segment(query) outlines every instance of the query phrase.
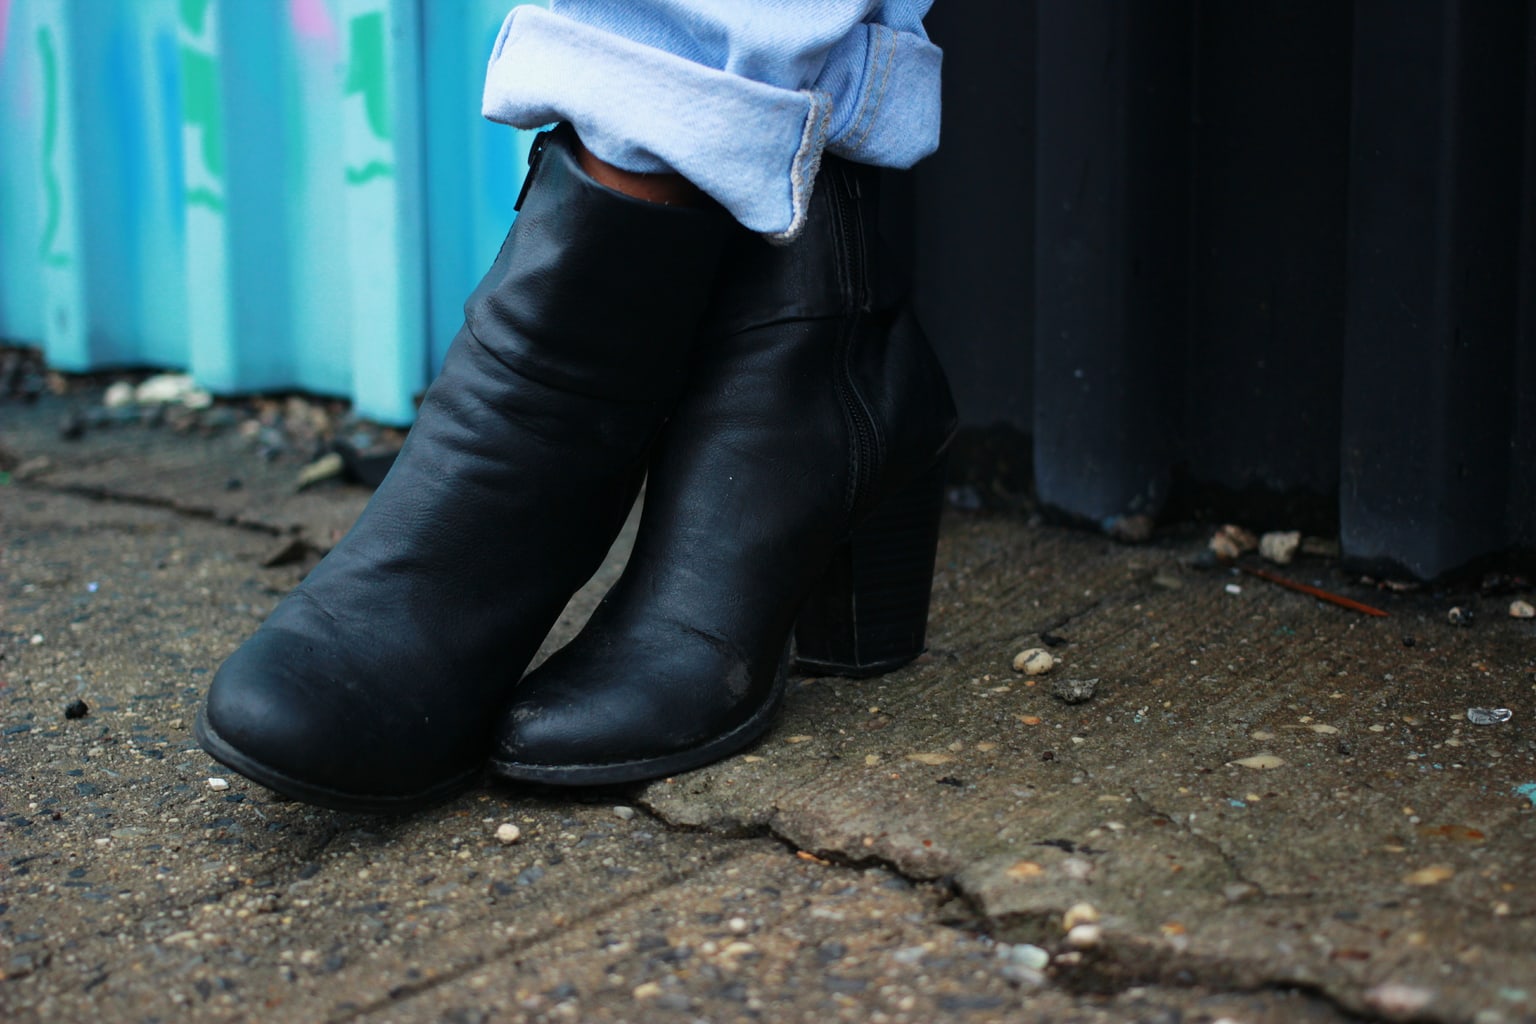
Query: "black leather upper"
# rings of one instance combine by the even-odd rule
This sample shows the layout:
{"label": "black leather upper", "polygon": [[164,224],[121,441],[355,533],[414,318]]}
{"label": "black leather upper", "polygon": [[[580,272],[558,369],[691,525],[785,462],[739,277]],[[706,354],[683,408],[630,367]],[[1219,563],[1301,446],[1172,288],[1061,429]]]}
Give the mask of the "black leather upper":
{"label": "black leather upper", "polygon": [[525,202],[495,264],[466,304],[466,320],[393,468],[352,530],[217,673],[204,710],[214,756],[229,750],[269,785],[318,802],[407,799],[482,768],[498,701],[523,670],[572,593],[594,573],[631,506],[643,473],[646,454],[683,381],[686,357],[711,291],[729,224],[720,211],[663,207],[634,200],[598,185],[580,170],[566,135],[557,132],[546,144]]}
{"label": "black leather upper", "polygon": [[808,227],[797,243],[780,247],[740,234],[732,239],[705,332],[693,355],[686,391],[651,460],[642,524],[627,569],[577,639],[549,659],[516,689],[499,733],[492,766],[515,777],[519,770],[666,760],[738,729],[773,699],[789,634],[801,603],[855,523],[881,499],[931,466],[954,431],[955,413],[943,373],[906,306],[881,299],[885,289],[860,171],[830,158],[820,177]]}

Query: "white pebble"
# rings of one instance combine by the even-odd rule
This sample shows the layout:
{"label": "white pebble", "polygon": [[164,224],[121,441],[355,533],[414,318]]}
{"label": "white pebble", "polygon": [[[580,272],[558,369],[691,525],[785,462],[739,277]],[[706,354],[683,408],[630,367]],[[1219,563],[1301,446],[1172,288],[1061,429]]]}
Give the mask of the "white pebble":
{"label": "white pebble", "polygon": [[1225,592],[1231,595],[1240,595],[1242,592],[1242,587],[1237,584],[1227,584],[1225,587]]}
{"label": "white pebble", "polygon": [[505,845],[509,845],[515,843],[520,839],[521,831],[519,827],[509,822],[501,824],[497,828],[495,834],[496,839],[501,843]]}
{"label": "white pebble", "polygon": [[44,643],[46,638],[41,634],[35,634],[30,637],[30,645],[40,645]]}
{"label": "white pebble", "polygon": [[1536,618],[1536,607],[1524,600],[1514,600],[1509,607],[1509,615],[1514,618],[1521,619],[1529,619]]}
{"label": "white pebble", "polygon": [[748,923],[744,918],[738,917],[733,917],[728,921],[727,926],[732,933],[739,934],[746,932],[748,928]]}
{"label": "white pebble", "polygon": [[1102,940],[1102,928],[1096,924],[1079,924],[1070,930],[1066,936],[1066,944],[1075,949],[1088,949],[1098,946]]}
{"label": "white pebble", "polygon": [[1063,916],[1062,925],[1064,930],[1069,933],[1079,925],[1097,923],[1100,917],[1099,913],[1095,907],[1085,902],[1080,902],[1067,910]]}
{"label": "white pebble", "polygon": [[1044,674],[1052,670],[1057,665],[1057,659],[1048,651],[1042,648],[1031,648],[1020,651],[1013,659],[1012,666],[1014,670],[1031,676]]}
{"label": "white pebble", "polygon": [[1301,534],[1297,531],[1267,532],[1259,540],[1259,550],[1261,557],[1281,565],[1290,564],[1301,544]]}
{"label": "white pebble", "polygon": [[613,814],[622,820],[628,821],[634,818],[636,812],[632,807],[620,805],[612,808]]}
{"label": "white pebble", "polygon": [[228,779],[218,777],[209,777],[207,780],[207,785],[210,790],[219,791],[229,790],[230,786]]}
{"label": "white pebble", "polygon": [[103,397],[103,405],[108,408],[120,408],[133,404],[135,391],[133,385],[125,381],[118,381],[108,387]]}

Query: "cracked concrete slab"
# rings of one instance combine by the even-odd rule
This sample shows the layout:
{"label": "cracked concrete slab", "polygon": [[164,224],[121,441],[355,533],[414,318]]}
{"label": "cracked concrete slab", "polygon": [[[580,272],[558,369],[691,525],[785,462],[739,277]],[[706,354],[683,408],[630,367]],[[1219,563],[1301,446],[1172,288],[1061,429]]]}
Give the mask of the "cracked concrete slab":
{"label": "cracked concrete slab", "polygon": [[[929,655],[882,680],[801,679],[776,730],[754,750],[709,769],[628,791],[564,794],[489,788],[402,821],[341,815],[284,802],[213,765],[187,731],[208,674],[302,574],[303,565],[262,568],[273,530],[319,535],[362,507],[350,488],[323,487],[291,505],[291,467],[268,468],[238,444],[128,429],[70,444],[48,437],[52,412],[0,405],[0,440],[19,457],[50,457],[48,471],[0,488],[0,1013],[8,1019],[731,1020],[1339,1021],[1345,1016],[1492,1023],[1536,1019],[1531,868],[1536,806],[1516,788],[1535,781],[1532,625],[1500,614],[1507,597],[1356,592],[1393,613],[1372,621],[1224,572],[1194,569],[1197,537],[1133,548],[1016,520],[953,516],[945,525]],[[571,635],[622,562],[622,547],[558,626],[552,645]],[[1015,652],[1054,639],[1055,674],[1028,678],[1010,669]],[[1098,678],[1093,699],[1071,706],[1050,696],[1053,678]],[[1467,706],[1510,706],[1512,721],[1482,728],[1465,720]],[[213,515],[203,493],[234,474],[247,484]],[[1480,611],[1472,630],[1445,623],[1451,598]],[[1293,572],[1350,590],[1326,563]],[[515,845],[495,841],[497,823],[523,829]],[[1257,754],[1284,762],[1266,770],[1236,763]],[[91,705],[83,719],[62,716],[75,697]],[[1066,936],[1065,913],[1088,927]]]}
{"label": "cracked concrete slab", "polygon": [[[724,831],[764,830],[828,857],[889,864],[915,878],[951,878],[1001,936],[1059,944],[1062,915],[1079,903],[1095,908],[1099,935],[1074,968],[1092,987],[1189,980],[1219,987],[1301,986],[1352,1012],[1395,1019],[1532,1020],[1536,973],[1536,812],[1525,786],[1536,777],[1536,749],[1530,730],[1536,662],[1531,624],[1500,614],[1508,598],[1456,597],[1482,613],[1474,631],[1448,625],[1445,601],[1432,594],[1367,594],[1393,615],[1371,620],[1280,589],[1186,567],[1200,554],[1197,541],[1126,549],[1095,538],[1005,521],[950,522],[941,554],[929,655],[922,663],[876,681],[804,680],[776,731],[755,754],[646,788],[641,800],[666,821]],[[1049,679],[1013,673],[1014,652],[1038,644],[1043,623],[1061,640],[1055,672],[1101,680],[1091,702],[1070,706],[1050,696]],[[1469,723],[1466,709],[1491,703],[1515,709],[1511,722],[1484,728]],[[1294,570],[1344,590],[1349,582],[1321,563]]]}

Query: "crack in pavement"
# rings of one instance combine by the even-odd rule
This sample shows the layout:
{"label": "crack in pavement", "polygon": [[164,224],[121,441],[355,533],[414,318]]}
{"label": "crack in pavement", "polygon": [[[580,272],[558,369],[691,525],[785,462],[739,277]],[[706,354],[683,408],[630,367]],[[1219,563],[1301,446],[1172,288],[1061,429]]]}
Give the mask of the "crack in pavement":
{"label": "crack in pavement", "polygon": [[180,516],[268,536],[283,536],[296,531],[298,527],[291,525],[285,528],[220,513],[211,507],[189,505],[178,502],[174,499],[132,494],[94,485],[72,484],[53,484],[33,479],[17,482],[17,488],[70,497],[74,497],[109,505],[118,504],[167,511]]}

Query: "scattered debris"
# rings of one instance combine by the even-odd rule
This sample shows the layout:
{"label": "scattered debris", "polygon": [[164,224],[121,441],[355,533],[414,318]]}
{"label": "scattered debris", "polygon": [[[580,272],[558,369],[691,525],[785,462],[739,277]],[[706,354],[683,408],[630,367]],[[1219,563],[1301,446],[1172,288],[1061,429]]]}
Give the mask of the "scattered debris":
{"label": "scattered debris", "polygon": [[1101,926],[1095,924],[1079,924],[1068,932],[1065,939],[1066,944],[1071,948],[1081,950],[1097,947],[1102,941],[1103,935]]}
{"label": "scattered debris", "polygon": [[1454,868],[1448,865],[1439,864],[1426,867],[1410,873],[1403,880],[1405,884],[1422,887],[1436,885],[1453,877],[1455,873]]}
{"label": "scattered debris", "polygon": [[313,549],[311,545],[301,537],[291,536],[282,540],[261,559],[260,565],[267,568],[285,566],[303,561]]}
{"label": "scattered debris", "polygon": [[1256,755],[1234,760],[1228,764],[1260,770],[1268,770],[1283,767],[1287,763],[1276,755],[1269,753],[1261,753]]}
{"label": "scattered debris", "polygon": [[1250,531],[1233,524],[1227,524],[1218,528],[1208,544],[1209,550],[1223,561],[1234,561],[1242,555],[1257,549],[1259,541]]}
{"label": "scattered debris", "polygon": [[341,476],[345,469],[345,460],[341,454],[333,451],[321,456],[302,468],[298,475],[296,489],[302,491],[326,480]]}
{"label": "scattered debris", "polygon": [[1042,648],[1031,648],[1020,651],[1014,658],[1012,664],[1014,671],[1033,676],[1046,674],[1056,666],[1057,660],[1050,652]]}
{"label": "scattered debris", "polygon": [[1508,610],[1510,617],[1520,619],[1529,619],[1536,618],[1536,607],[1524,600],[1518,599],[1510,603]]}
{"label": "scattered debris", "polygon": [[1094,697],[1099,681],[1097,677],[1087,679],[1060,679],[1052,684],[1051,692],[1052,696],[1061,701],[1070,705],[1085,703]]}
{"label": "scattered debris", "polygon": [[220,777],[209,777],[207,780],[207,786],[210,790],[217,791],[224,791],[230,789],[230,784],[227,779]]}
{"label": "scattered debris", "polygon": [[1466,717],[1473,724],[1481,726],[1487,726],[1499,724],[1510,721],[1513,716],[1512,709],[1506,708],[1471,707],[1467,710]]}
{"label": "scattered debris", "polygon": [[495,832],[495,839],[504,845],[510,845],[515,843],[521,838],[521,830],[517,825],[507,822],[498,826]]}
{"label": "scattered debris", "polygon": [[374,489],[380,486],[392,467],[398,455],[398,448],[388,448],[377,451],[363,451],[345,441],[338,440],[332,445],[333,451],[343,459],[343,477],[349,481]]}
{"label": "scattered debris", "polygon": [[139,405],[164,405],[173,404],[196,410],[208,409],[213,403],[212,396],[208,392],[197,387],[192,377],[186,374],[157,374],[146,379],[133,390],[133,401]]}
{"label": "scattered debris", "polygon": [[102,401],[103,406],[110,409],[124,408],[135,404],[135,390],[133,385],[126,381],[116,381],[105,390]]}
{"label": "scattered debris", "polygon": [[1280,576],[1261,569],[1242,565],[1241,570],[1245,573],[1297,592],[1305,594],[1334,605],[1376,617],[1388,617],[1388,613],[1382,610],[1329,591]]}
{"label": "scattered debris", "polygon": [[1332,559],[1337,559],[1341,553],[1341,547],[1338,539],[1315,537],[1304,537],[1300,544],[1299,553],[1305,556]]}
{"label": "scattered debris", "polygon": [[1364,1001],[1369,1007],[1382,1014],[1395,1019],[1410,1017],[1424,1009],[1434,999],[1434,992],[1428,989],[1399,983],[1383,983],[1365,992]]}
{"label": "scattered debris", "polygon": [[1527,783],[1515,787],[1513,793],[1518,796],[1526,797],[1531,803],[1533,807],[1536,807],[1536,783]]}
{"label": "scattered debris", "polygon": [[1143,514],[1108,517],[1101,525],[1105,533],[1113,539],[1126,543],[1144,543],[1152,538],[1154,526],[1153,517]]}
{"label": "scattered debris", "polygon": [[1063,931],[1070,932],[1076,927],[1083,924],[1094,924],[1099,922],[1100,914],[1096,908],[1085,902],[1080,902],[1067,910],[1063,916],[1062,925]]}
{"label": "scattered debris", "polygon": [[89,713],[90,709],[88,704],[82,699],[76,698],[68,703],[64,709],[64,715],[66,719],[73,720],[77,720],[86,717]]}
{"label": "scattered debris", "polygon": [[1457,606],[1451,608],[1447,614],[1447,620],[1451,625],[1462,628],[1468,628],[1472,626],[1475,620],[1475,611],[1469,607]]}
{"label": "scattered debris", "polygon": [[1291,564],[1301,544],[1301,535],[1299,531],[1279,531],[1264,533],[1259,540],[1259,554],[1266,560],[1282,565]]}

